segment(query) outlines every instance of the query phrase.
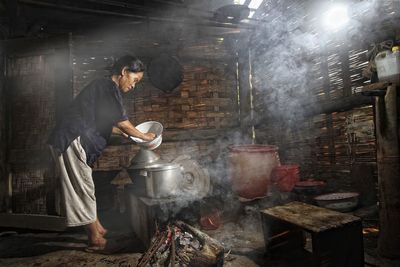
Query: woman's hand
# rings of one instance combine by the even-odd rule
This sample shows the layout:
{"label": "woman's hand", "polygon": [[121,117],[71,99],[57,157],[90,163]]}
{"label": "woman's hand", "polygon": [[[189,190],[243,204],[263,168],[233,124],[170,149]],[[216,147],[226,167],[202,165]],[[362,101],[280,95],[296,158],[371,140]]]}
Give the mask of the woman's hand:
{"label": "woman's hand", "polygon": [[127,137],[131,136],[139,138],[145,141],[151,141],[155,138],[155,134],[153,133],[143,133],[137,129],[135,127],[129,120],[124,120],[126,121],[122,121],[117,124],[117,127],[119,130],[127,135]]}
{"label": "woman's hand", "polygon": [[140,138],[146,141],[151,141],[155,139],[156,135],[154,133],[150,133],[151,132],[147,133],[143,133],[143,136]]}

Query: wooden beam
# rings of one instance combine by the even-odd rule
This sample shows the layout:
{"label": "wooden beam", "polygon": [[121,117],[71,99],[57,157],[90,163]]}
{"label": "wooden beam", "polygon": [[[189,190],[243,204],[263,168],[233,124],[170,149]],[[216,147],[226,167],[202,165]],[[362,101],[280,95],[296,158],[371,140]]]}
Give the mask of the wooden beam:
{"label": "wooden beam", "polygon": [[379,192],[379,214],[380,232],[378,242],[378,250],[381,256],[391,258],[395,258],[400,257],[400,229],[399,225],[400,219],[400,162],[400,155],[398,129],[398,114],[399,116],[397,91],[396,86],[392,85],[387,88],[386,97],[377,97],[375,106],[376,112],[376,123],[377,155],[378,178]]}
{"label": "wooden beam", "polygon": [[7,176],[8,170],[6,162],[7,140],[8,133],[7,122],[7,99],[5,89],[5,79],[4,75],[5,65],[5,56],[2,51],[0,54],[0,70],[1,74],[0,79],[0,212],[8,210],[8,180]]}
{"label": "wooden beam", "polygon": [[378,82],[380,83],[375,83],[365,86],[361,89],[361,94],[365,96],[384,96],[386,93],[387,87],[391,84],[387,82]]}
{"label": "wooden beam", "polygon": [[66,220],[64,217],[44,215],[30,214],[20,214],[4,213],[0,213],[0,227],[4,227],[19,228],[40,230],[55,231],[64,231],[66,228]]}
{"label": "wooden beam", "polygon": [[360,94],[356,94],[349,97],[346,97],[336,101],[323,101],[318,103],[314,103],[310,105],[305,107],[304,116],[308,117],[320,114],[329,114],[335,112],[341,112],[351,110],[351,109],[367,105],[372,105],[373,101],[372,97],[367,97]]}

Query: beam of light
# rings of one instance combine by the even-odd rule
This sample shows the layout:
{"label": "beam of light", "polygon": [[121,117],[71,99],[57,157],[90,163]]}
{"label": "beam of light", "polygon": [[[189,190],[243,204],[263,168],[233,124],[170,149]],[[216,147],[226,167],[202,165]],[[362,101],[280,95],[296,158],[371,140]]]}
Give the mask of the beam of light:
{"label": "beam of light", "polygon": [[337,4],[333,6],[330,9],[324,13],[324,24],[328,29],[333,30],[337,30],[341,28],[349,22],[348,6],[341,4]]}
{"label": "beam of light", "polygon": [[263,1],[264,0],[251,0],[250,4],[247,6],[251,9],[258,9],[261,4]]}

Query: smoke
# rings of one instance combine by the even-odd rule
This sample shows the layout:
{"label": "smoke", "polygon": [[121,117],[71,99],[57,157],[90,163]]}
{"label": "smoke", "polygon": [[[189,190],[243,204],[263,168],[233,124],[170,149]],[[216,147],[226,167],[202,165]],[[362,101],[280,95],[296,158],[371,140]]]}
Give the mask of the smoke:
{"label": "smoke", "polygon": [[[255,33],[252,37],[252,52],[254,78],[253,83],[255,93],[259,93],[265,97],[264,102],[270,116],[278,114],[286,119],[290,121],[296,121],[298,116],[301,116],[302,106],[301,100],[307,95],[309,88],[309,74],[311,66],[308,60],[311,51],[316,47],[318,42],[315,35],[304,30],[305,16],[300,16],[305,13],[304,8],[300,3],[287,9],[278,8],[273,10],[268,15],[269,20],[257,29]],[[265,114],[258,114],[259,119],[265,119]]]}
{"label": "smoke", "polygon": [[354,3],[348,3],[349,17],[349,22],[341,28],[336,30],[328,30],[323,23],[324,14],[332,7],[329,2],[313,3],[312,5],[301,2],[286,6],[282,3],[266,11],[266,15],[254,33],[250,40],[252,54],[253,86],[257,101],[256,106],[262,106],[262,110],[255,114],[256,123],[265,124],[272,121],[284,121],[287,126],[293,126],[307,117],[304,109],[314,101],[313,106],[317,105],[315,89],[319,87],[323,78],[321,73],[319,64],[322,58],[327,59],[328,53],[333,53],[337,50],[357,45],[366,40],[378,40],[388,33],[377,30],[370,32],[374,27],[374,21],[386,19],[394,15],[388,10],[381,11],[387,6],[375,0],[368,0]]}

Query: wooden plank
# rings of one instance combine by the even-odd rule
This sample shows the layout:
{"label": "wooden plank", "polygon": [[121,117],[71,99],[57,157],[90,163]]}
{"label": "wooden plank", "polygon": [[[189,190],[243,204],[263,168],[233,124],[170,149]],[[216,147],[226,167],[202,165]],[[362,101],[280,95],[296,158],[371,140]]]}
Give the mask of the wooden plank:
{"label": "wooden plank", "polygon": [[44,230],[53,231],[62,231],[66,229],[66,220],[64,217],[44,215],[30,214],[20,214],[4,213],[0,213],[0,226],[3,227],[21,228],[28,229]]}
{"label": "wooden plank", "polygon": [[266,215],[274,217],[276,219],[290,223],[300,227],[306,231],[310,231],[316,233],[331,229],[337,228],[350,223],[356,222],[361,219],[357,217],[352,215],[342,213],[319,207],[299,202],[292,202],[282,206],[278,206],[260,211]]}

